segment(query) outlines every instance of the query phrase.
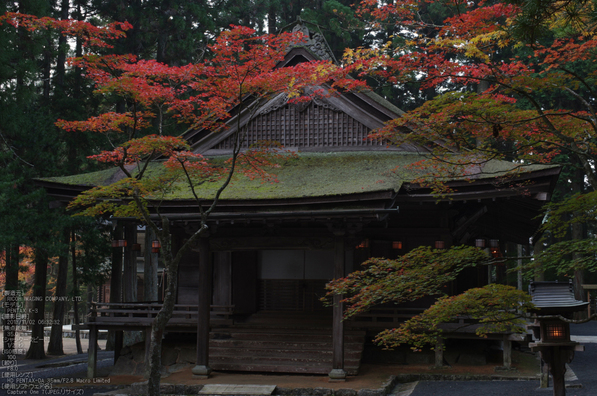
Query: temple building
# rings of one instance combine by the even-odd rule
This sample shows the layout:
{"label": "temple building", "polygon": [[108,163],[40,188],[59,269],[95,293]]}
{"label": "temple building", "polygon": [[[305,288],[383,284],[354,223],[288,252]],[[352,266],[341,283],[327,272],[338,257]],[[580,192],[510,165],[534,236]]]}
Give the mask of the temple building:
{"label": "temple building", "polygon": [[[559,167],[527,166],[519,174],[505,182],[500,178],[515,165],[498,161],[488,162],[466,180],[457,178],[447,182],[453,192],[439,198],[428,189],[412,182],[418,176],[406,166],[424,158],[426,149],[414,146],[388,147],[385,142],[368,139],[369,133],[402,114],[401,110],[372,92],[352,92],[339,96],[317,97],[306,103],[291,104],[283,93],[269,99],[250,112],[234,116],[227,130],[216,133],[200,130],[188,132],[185,136],[195,152],[214,158],[230,156],[239,116],[245,148],[260,140],[277,141],[298,154],[275,170],[277,184],[238,178],[225,190],[215,212],[208,218],[209,236],[201,239],[182,261],[178,273],[177,307],[166,331],[170,334],[190,335],[192,341],[199,333],[195,364],[216,370],[329,374],[333,379],[357,374],[366,340],[384,328],[391,327],[432,304],[432,298],[406,305],[383,306],[351,321],[342,321],[342,306],[327,307],[321,302],[326,282],[354,271],[369,257],[395,257],[421,245],[445,248],[455,245],[474,245],[477,239],[497,241],[502,248],[508,242],[527,245],[539,226],[542,206],[548,201],[559,173]],[[124,271],[113,272],[124,277],[112,284],[135,295],[104,305],[98,304],[97,314],[88,324],[92,332],[98,329],[147,331],[160,304],[161,294],[148,298],[141,285],[155,285],[164,275],[150,257],[132,249],[144,239],[148,250],[151,236],[144,234],[133,221],[117,221],[117,227],[122,227],[128,247],[115,247],[124,263]],[[189,191],[181,191],[161,203],[160,212],[170,218],[175,239],[181,241],[200,226],[197,205]],[[39,181],[56,200],[67,201],[91,186],[110,184],[125,176],[118,169],[82,175]],[[291,49],[280,67],[331,56],[320,36],[311,32],[309,44]],[[448,288],[451,295],[491,282],[491,271],[486,267],[464,270]],[[209,320],[198,318],[197,306],[212,306]],[[214,191],[209,185],[199,190],[208,203]]]}

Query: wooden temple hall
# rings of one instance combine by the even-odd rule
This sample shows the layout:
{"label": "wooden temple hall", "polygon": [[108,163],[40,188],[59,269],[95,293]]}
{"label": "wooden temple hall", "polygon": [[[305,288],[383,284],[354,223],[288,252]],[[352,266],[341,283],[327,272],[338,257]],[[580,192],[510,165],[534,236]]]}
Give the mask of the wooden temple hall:
{"label": "wooden temple hall", "polygon": [[[367,139],[369,132],[403,113],[383,98],[368,91],[318,99],[298,105],[290,104],[283,93],[261,104],[252,119],[240,114],[246,147],[258,140],[276,140],[299,154],[275,171],[279,182],[272,184],[238,178],[224,193],[215,213],[209,219],[209,236],[201,239],[180,264],[175,313],[168,325],[166,339],[188,340],[194,350],[195,365],[211,370],[329,374],[335,380],[358,372],[364,346],[371,336],[427,308],[433,300],[401,305],[386,305],[350,321],[342,321],[342,306],[325,307],[321,301],[326,282],[354,271],[369,257],[395,257],[421,245],[444,247],[474,243],[475,238],[526,245],[541,221],[537,217],[543,204],[549,199],[559,168],[529,165],[513,182],[502,184],[498,179],[513,165],[499,161],[487,163],[470,182],[456,179],[448,183],[455,191],[439,201],[429,190],[409,182],[414,178],[404,166],[422,159],[422,147],[387,147],[384,142]],[[96,303],[94,313],[87,323],[93,336],[100,329],[116,330],[116,356],[120,354],[123,330],[147,330],[160,304],[161,294],[155,285],[165,276],[155,264],[159,253],[143,254],[133,248],[142,242],[150,250],[150,238],[134,224],[118,221],[116,231],[122,230],[128,247],[115,247],[112,287],[124,290]],[[39,181],[55,199],[67,201],[86,188],[116,181],[123,176],[117,169],[90,174]],[[175,239],[181,241],[198,228],[197,209],[191,196],[182,192],[161,204],[161,212],[169,214]],[[186,137],[196,152],[213,157],[230,155],[235,119],[224,133],[190,132]],[[291,49],[280,66],[331,57],[320,35],[309,32],[311,40],[307,45]],[[465,270],[448,288],[453,295],[492,281],[487,268]],[[198,307],[210,306],[210,317],[198,317]],[[498,334],[495,339],[510,339],[508,334]],[[205,189],[205,199],[214,192]],[[446,336],[472,336],[454,333]],[[524,191],[512,185],[524,185]]]}

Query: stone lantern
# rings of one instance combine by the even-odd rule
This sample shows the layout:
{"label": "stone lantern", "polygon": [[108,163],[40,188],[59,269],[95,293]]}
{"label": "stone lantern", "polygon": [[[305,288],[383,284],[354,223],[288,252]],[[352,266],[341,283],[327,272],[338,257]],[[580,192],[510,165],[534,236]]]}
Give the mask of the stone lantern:
{"label": "stone lantern", "polygon": [[529,286],[529,292],[536,309],[537,318],[533,328],[535,342],[528,344],[533,352],[539,352],[543,361],[548,364],[553,380],[553,396],[565,396],[565,384],[564,377],[566,370],[565,364],[572,361],[575,351],[583,351],[584,347],[570,339],[570,328],[569,323],[554,316],[560,316],[568,318],[575,312],[586,309],[588,303],[574,299],[574,290],[572,280],[568,283],[554,282],[532,282]]}

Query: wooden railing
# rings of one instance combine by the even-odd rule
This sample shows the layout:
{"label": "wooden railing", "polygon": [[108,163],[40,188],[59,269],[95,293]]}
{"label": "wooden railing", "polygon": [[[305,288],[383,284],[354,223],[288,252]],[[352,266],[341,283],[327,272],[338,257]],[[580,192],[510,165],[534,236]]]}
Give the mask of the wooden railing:
{"label": "wooden railing", "polygon": [[[159,311],[163,305],[159,303],[153,303],[141,302],[139,303],[92,303],[88,324],[112,326],[122,326],[141,327],[150,326]],[[176,304],[168,326],[196,326],[198,305],[184,305]],[[210,321],[216,321],[219,323],[232,323],[233,305],[211,305]]]}

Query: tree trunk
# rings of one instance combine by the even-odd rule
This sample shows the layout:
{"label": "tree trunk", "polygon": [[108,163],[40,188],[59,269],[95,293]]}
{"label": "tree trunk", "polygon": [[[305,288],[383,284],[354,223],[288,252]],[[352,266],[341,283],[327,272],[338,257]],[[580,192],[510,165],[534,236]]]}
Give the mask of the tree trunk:
{"label": "tree trunk", "polygon": [[[58,40],[58,53],[56,63],[56,70],[54,79],[56,88],[60,90],[62,95],[64,89],[64,85],[66,68],[66,62],[67,54],[68,50],[67,39],[65,35],[61,34]],[[63,20],[67,20],[69,16],[69,12],[70,0],[61,0],[60,19]]]}
{"label": "tree trunk", "polygon": [[33,306],[33,311],[30,317],[34,321],[32,329],[30,345],[29,349],[26,354],[26,359],[45,359],[44,344],[44,311],[46,290],[47,274],[47,269],[48,261],[47,252],[40,248],[36,248],[35,253],[35,277],[33,289],[33,295],[34,299]]}
{"label": "tree trunk", "polygon": [[[5,319],[3,322],[3,356],[14,354],[15,350],[16,316],[18,305],[17,296],[11,296],[11,298],[5,298]],[[18,291],[19,254],[19,245],[8,245],[5,249],[5,290],[10,291]]]}
{"label": "tree trunk", "polygon": [[72,264],[73,282],[73,307],[74,317],[73,319],[75,327],[75,335],[77,351],[77,354],[82,354],[83,352],[80,337],[79,321],[78,308],[79,295],[78,280],[76,264],[76,236],[75,232],[73,230],[72,234],[71,255]]}
{"label": "tree trunk", "polygon": [[269,7],[267,16],[268,30],[268,34],[275,34],[277,31],[277,11],[276,6],[274,2],[271,2]]}
{"label": "tree trunk", "polygon": [[[574,271],[574,283],[575,299],[582,301],[585,299],[585,293],[582,285],[584,282],[584,272],[581,268]],[[584,225],[581,223],[573,223],[571,226],[571,239],[574,241],[581,241],[584,237]],[[576,171],[575,179],[572,184],[573,192],[584,193],[584,174],[580,171]],[[581,319],[586,317],[586,312],[578,312],[574,314],[574,319]],[[582,258],[582,255],[573,252],[573,261]],[[573,216],[577,215],[575,212]]]}
{"label": "tree trunk", "polygon": [[[543,248],[543,243],[542,239],[541,239],[537,241],[533,240],[534,245],[533,246],[533,256],[537,256],[542,252]],[[538,268],[535,270],[534,281],[538,282],[540,281],[544,281],[544,272],[543,268]]]}
{"label": "tree trunk", "polygon": [[[162,339],[166,326],[172,315],[176,299],[176,295],[178,276],[178,266],[181,256],[181,252],[188,249],[189,244],[185,245],[186,249],[179,246],[173,247],[168,218],[162,218],[162,229],[159,234],[159,239],[161,243],[161,254],[167,275],[167,285],[164,297],[162,308],[158,313],[152,324],[148,359],[149,367],[146,367],[146,373],[148,377],[148,396],[160,396],[160,388],[161,374],[160,376],[161,362]],[[177,254],[173,254],[176,248]]]}
{"label": "tree trunk", "polygon": [[[63,327],[65,310],[66,306],[67,286],[68,260],[68,249],[64,249],[58,259],[58,270],[55,295],[56,299],[54,302],[53,319],[51,329],[50,338],[47,351],[48,355],[64,355],[63,346]],[[63,243],[68,246],[70,239],[70,232],[68,229],[63,232]]]}
{"label": "tree trunk", "polygon": [[43,97],[48,105],[50,104],[51,88],[52,88],[51,83],[52,65],[53,59],[53,43],[50,32],[47,33],[46,45],[43,54]]}
{"label": "tree trunk", "polygon": [[[122,302],[121,285],[122,287],[122,276],[123,256],[121,247],[112,247],[112,267],[110,283],[110,303],[115,303]],[[106,345],[106,350],[114,350],[115,342],[115,333],[113,329],[108,332],[108,337]],[[123,237],[123,233],[122,226],[118,225],[113,232],[113,240],[121,240]]]}
{"label": "tree trunk", "polygon": [[146,371],[148,372],[148,394],[151,396],[160,396],[160,389],[161,373],[160,375],[161,363],[162,339],[167,324],[172,314],[175,304],[178,275],[178,262],[173,262],[173,258],[171,242],[164,243],[162,237],[162,252],[164,252],[166,269],[168,274],[167,281],[168,282],[162,308],[158,313],[152,324],[150,345],[149,352],[149,367]]}

